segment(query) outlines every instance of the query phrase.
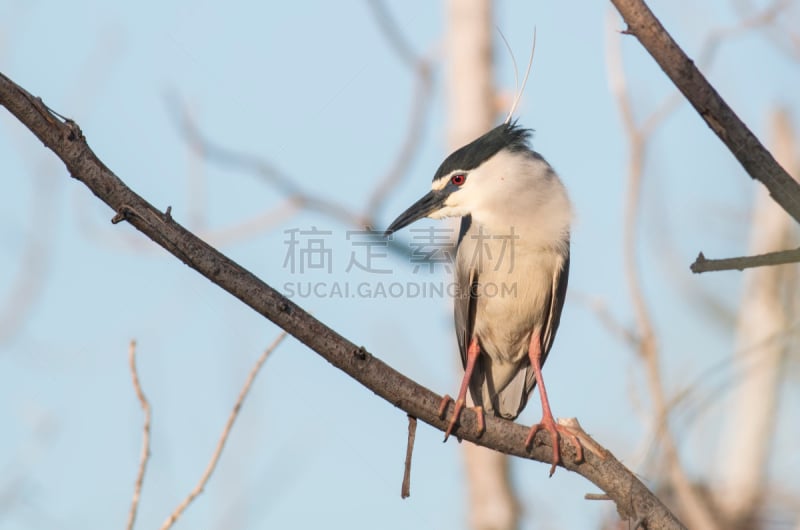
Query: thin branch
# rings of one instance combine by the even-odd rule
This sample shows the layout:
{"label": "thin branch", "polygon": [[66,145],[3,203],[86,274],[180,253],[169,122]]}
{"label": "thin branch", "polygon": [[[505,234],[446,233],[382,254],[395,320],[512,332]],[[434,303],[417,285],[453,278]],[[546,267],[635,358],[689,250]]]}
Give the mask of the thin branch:
{"label": "thin branch", "polygon": [[642,0],[611,0],[627,24],[625,32],[636,37],[715,133],[722,140],[752,178],[760,181],[766,186],[774,200],[784,208],[796,221],[800,222],[800,186],[780,165],[714,89],[665,29]]}
{"label": "thin branch", "polygon": [[716,53],[718,46],[724,41],[740,34],[744,34],[756,29],[762,28],[773,25],[779,18],[789,5],[791,0],[774,0],[772,3],[748,16],[743,16],[739,22],[733,26],[724,28],[720,28],[711,32],[707,38],[706,43],[702,50],[698,54],[698,64],[701,66],[709,61],[710,56]]}
{"label": "thin branch", "polygon": [[217,246],[221,246],[228,245],[247,238],[254,237],[271,229],[286,221],[298,212],[298,207],[291,201],[283,201],[285,202],[273,208],[260,213],[249,219],[242,221],[235,225],[214,230],[209,229],[202,233],[203,238]]}
{"label": "thin branch", "polygon": [[584,495],[584,499],[586,500],[595,501],[606,501],[611,500],[608,495],[604,494],[588,493]]}
{"label": "thin branch", "polygon": [[170,97],[168,108],[172,110],[181,131],[195,150],[208,160],[250,172],[258,176],[280,193],[290,199],[295,205],[316,211],[350,225],[365,226],[364,218],[354,214],[347,208],[320,195],[315,195],[303,189],[289,176],[265,160],[251,154],[220,146],[207,138],[193,120],[185,106],[174,97]]}
{"label": "thin branch", "polygon": [[[409,414],[444,432],[448,421],[438,416],[441,397],[396,371],[363,348],[351,342],[323,324],[283,295],[182,227],[171,216],[159,211],[125,185],[90,149],[78,125],[70,120],[63,124],[39,100],[0,73],[0,105],[4,106],[64,162],[72,176],[84,184],[116,213],[113,221],[126,221],[198,272],[280,327],[378,395]],[[607,451],[601,457],[588,450],[583,461],[575,462],[575,452],[570,443],[560,443],[562,467],[579,473],[613,498],[622,517],[641,522],[650,530],[685,528],[657,497],[629,470]],[[480,434],[473,411],[464,411],[455,434],[460,438],[510,455],[550,463],[553,450],[548,433],[539,432],[530,451],[524,447],[529,428],[498,417],[486,417],[484,433]],[[445,417],[453,414],[452,403]]]}
{"label": "thin branch", "polygon": [[572,300],[582,304],[597,317],[598,321],[603,325],[610,334],[627,345],[632,347],[636,347],[640,341],[635,331],[615,317],[610,310],[605,300],[595,297],[593,297],[581,292],[573,292],[571,295]]}
{"label": "thin branch", "polygon": [[47,274],[53,259],[51,245],[47,244],[51,237],[57,210],[55,200],[58,195],[53,192],[51,179],[38,170],[34,170],[33,190],[31,194],[30,217],[29,224],[25,231],[25,247],[22,251],[17,273],[12,277],[10,273],[11,286],[7,296],[0,306],[0,344],[11,340],[20,330],[40,300],[45,287]]}
{"label": "thin branch", "polygon": [[369,198],[365,209],[364,218],[367,219],[367,224],[374,225],[381,208],[391,192],[402,180],[402,176],[406,174],[421,143],[425,121],[432,98],[432,82],[430,65],[422,60],[416,69],[417,75],[416,85],[406,134],[402,144],[390,169],[379,181]]}
{"label": "thin branch", "polygon": [[[777,50],[793,61],[800,61],[800,33],[796,32],[797,26],[797,20],[792,20],[791,16],[785,16],[776,20],[775,27],[768,31],[763,32],[766,39],[772,43]],[[739,0],[732,3],[741,14],[754,8],[752,2]],[[791,7],[793,0],[775,0],[776,10]]]}
{"label": "thin branch", "polygon": [[252,368],[240,392],[221,434],[216,447],[207,466],[198,482],[189,494],[175,509],[160,527],[161,530],[167,530],[174,524],[192,502],[202,493],[215,469],[243,404],[255,379],[263,365],[269,356],[280,344],[287,335],[284,330],[261,355]]}
{"label": "thin branch", "polygon": [[[362,214],[353,213],[348,207],[318,195],[312,194],[303,189],[287,174],[274,167],[266,160],[251,154],[237,151],[214,143],[205,137],[180,104],[175,103],[181,129],[191,143],[209,160],[250,172],[262,178],[279,192],[287,197],[288,208],[314,211],[347,225],[371,229],[378,223],[371,217],[369,212]],[[402,243],[400,239],[392,237],[387,240],[387,249],[399,255],[407,256],[410,250],[409,246]],[[371,200],[371,208],[379,208],[384,199],[379,196]],[[383,190],[387,192],[391,187],[384,186]],[[442,253],[450,250],[442,248]]]}
{"label": "thin branch", "polygon": [[410,496],[410,480],[412,457],[417,425],[417,419],[412,416],[408,415],[408,435],[406,455],[404,465],[404,472],[401,490],[401,498],[405,499]]}
{"label": "thin branch", "polygon": [[[420,147],[433,95],[433,65],[431,60],[416,54],[387,7],[382,0],[369,0],[368,4],[377,24],[392,50],[412,72],[415,78],[415,89],[410,106],[408,126],[403,140],[393,162],[367,198],[362,214],[354,213],[350,208],[304,189],[289,175],[279,170],[266,160],[250,154],[236,151],[215,143],[204,135],[186,107],[174,96],[169,97],[170,109],[178,109],[173,114],[193,152],[210,161],[243,169],[259,176],[280,193],[287,197],[292,211],[302,209],[320,213],[345,224],[365,228],[375,228],[378,224],[377,219],[386,200],[394,189],[401,183]],[[256,226],[253,222],[224,230],[226,236],[232,234],[238,236],[251,233]],[[387,242],[388,248],[396,253],[406,255],[409,249],[393,239]],[[261,217],[276,217],[268,212]]]}
{"label": "thin branch", "polygon": [[412,48],[410,43],[401,32],[397,23],[382,0],[368,0],[367,4],[370,8],[374,18],[386,40],[399,58],[403,61],[408,68],[413,70],[419,67],[420,61]]}
{"label": "thin branch", "polygon": [[142,389],[138,375],[135,358],[136,354],[136,340],[131,340],[129,347],[129,363],[133,385],[136,395],[144,414],[142,447],[140,457],[134,492],[132,499],[126,529],[131,530],[134,528],[145,473],[150,456],[151,409],[151,407]]}
{"label": "thin branch", "polygon": [[211,161],[244,169],[258,175],[291,201],[293,206],[317,212],[349,225],[361,227],[377,227],[377,218],[383,205],[393,189],[401,183],[416,155],[423,139],[423,134],[433,95],[433,66],[431,60],[415,53],[383,1],[379,0],[369,0],[368,4],[377,24],[393,51],[412,72],[415,78],[415,88],[408,114],[409,118],[404,138],[392,164],[372,191],[361,214],[354,214],[351,209],[328,199],[321,195],[315,195],[304,189],[290,176],[263,159],[246,153],[238,152],[215,143],[204,135],[184,105],[174,97],[170,97],[170,108],[177,108],[176,121],[194,152]]}
{"label": "thin branch", "polygon": [[748,268],[767,266],[780,265],[800,262],[800,248],[796,249],[772,252],[751,256],[747,256],[717,259],[707,259],[702,252],[698,256],[695,261],[690,267],[691,271],[695,273],[699,273],[716,271],[735,270],[741,271]]}
{"label": "thin branch", "polygon": [[676,410],[683,408],[682,414],[684,426],[695,421],[713,405],[718,403],[730,392],[743,382],[758,363],[764,361],[758,357],[764,347],[773,347],[777,344],[783,344],[785,348],[800,330],[800,320],[797,320],[780,332],[767,337],[760,341],[745,348],[734,351],[734,360],[725,358],[712,364],[699,373],[680,391],[673,398],[671,407]]}

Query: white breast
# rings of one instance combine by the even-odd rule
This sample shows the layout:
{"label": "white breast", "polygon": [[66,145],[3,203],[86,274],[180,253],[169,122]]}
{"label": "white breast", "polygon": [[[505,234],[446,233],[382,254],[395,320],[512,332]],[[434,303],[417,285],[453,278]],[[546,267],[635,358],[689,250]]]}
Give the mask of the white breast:
{"label": "white breast", "polygon": [[473,269],[478,273],[477,304],[473,334],[478,337],[484,352],[491,360],[495,388],[503,388],[519,369],[520,363],[526,359],[531,332],[543,326],[546,318],[545,309],[552,286],[554,271],[563,266],[564,258],[559,249],[547,248],[532,248],[520,240],[509,239],[507,234],[489,233],[474,224],[461,241],[457,256],[458,266]]}

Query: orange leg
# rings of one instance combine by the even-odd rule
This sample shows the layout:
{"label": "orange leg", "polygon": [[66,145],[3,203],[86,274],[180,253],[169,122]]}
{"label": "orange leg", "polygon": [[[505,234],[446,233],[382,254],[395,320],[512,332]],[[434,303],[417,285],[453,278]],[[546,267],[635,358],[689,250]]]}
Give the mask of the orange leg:
{"label": "orange leg", "polygon": [[[458,396],[455,402],[455,409],[451,420],[445,433],[445,443],[453,430],[465,405],[468,386],[469,381],[472,376],[476,362],[480,353],[480,347],[476,336],[472,340],[467,351],[467,360],[465,370]],[[478,426],[479,434],[483,433],[485,429],[485,421],[482,407],[478,406],[473,408],[478,416]],[[439,414],[440,418],[444,418],[449,403],[454,400],[448,395],[445,395],[440,403]]]}
{"label": "orange leg", "polygon": [[531,427],[525,443],[526,448],[530,448],[537,432],[541,429],[548,431],[551,435],[553,450],[553,459],[549,475],[552,476],[561,460],[559,450],[559,433],[567,437],[576,448],[576,462],[583,461],[583,448],[576,436],[568,430],[556,423],[551,411],[541,371],[541,360],[542,354],[540,334],[537,330],[532,334],[529,349],[529,357],[541,398],[543,415],[541,421]]}

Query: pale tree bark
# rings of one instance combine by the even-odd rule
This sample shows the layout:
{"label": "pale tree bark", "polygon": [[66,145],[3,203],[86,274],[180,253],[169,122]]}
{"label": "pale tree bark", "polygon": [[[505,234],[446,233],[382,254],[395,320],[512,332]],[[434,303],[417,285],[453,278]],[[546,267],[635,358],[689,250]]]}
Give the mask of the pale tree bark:
{"label": "pale tree bark", "polygon": [[[495,113],[495,94],[493,82],[492,33],[493,29],[491,0],[447,0],[447,75],[448,145],[451,151],[481,135],[494,125]],[[467,509],[470,528],[474,530],[512,530],[517,528],[519,515],[518,504],[510,480],[508,459],[506,455],[470,443],[464,442],[462,452],[468,491],[468,504]]]}
{"label": "pale tree bark", "polygon": [[[738,528],[752,528],[767,489],[767,472],[775,427],[779,396],[789,340],[788,326],[797,316],[791,314],[798,273],[797,264],[749,269],[744,272],[744,287],[738,321],[735,353],[733,357],[734,372],[742,379],[735,378],[731,397],[726,404],[729,411],[725,416],[728,420],[723,430],[717,471],[719,483],[717,500],[728,520]],[[756,189],[748,254],[758,254],[798,245],[798,236],[795,223],[778,204],[771,199],[765,188]],[[797,172],[796,139],[786,113],[776,111],[771,118],[773,152],[781,166]]]}

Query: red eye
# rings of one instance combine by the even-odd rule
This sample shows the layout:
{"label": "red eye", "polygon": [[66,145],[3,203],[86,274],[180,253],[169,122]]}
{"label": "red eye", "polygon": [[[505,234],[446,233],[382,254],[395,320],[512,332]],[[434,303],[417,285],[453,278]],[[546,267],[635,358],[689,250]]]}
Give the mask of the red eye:
{"label": "red eye", "polygon": [[451,177],[451,181],[453,184],[457,186],[461,186],[465,183],[466,179],[466,175],[464,174],[456,174]]}

